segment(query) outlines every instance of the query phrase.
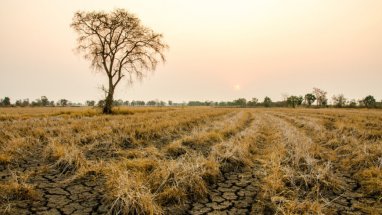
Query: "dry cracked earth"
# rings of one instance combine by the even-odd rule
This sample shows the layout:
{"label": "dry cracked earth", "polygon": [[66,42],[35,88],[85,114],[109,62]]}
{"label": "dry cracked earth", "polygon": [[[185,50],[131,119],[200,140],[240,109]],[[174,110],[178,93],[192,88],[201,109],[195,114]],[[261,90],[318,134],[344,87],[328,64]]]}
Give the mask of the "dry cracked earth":
{"label": "dry cracked earth", "polygon": [[261,211],[256,211],[256,208],[252,208],[252,205],[255,203],[258,187],[256,183],[256,176],[254,172],[249,171],[242,173],[226,173],[223,177],[219,179],[217,184],[210,187],[208,198],[200,200],[192,204],[189,214],[254,214],[257,212],[261,213]]}
{"label": "dry cracked earth", "polygon": [[[27,183],[36,184],[38,195],[33,201],[29,200],[22,200],[14,201],[2,207],[3,211],[7,211],[7,207],[12,207],[12,214],[52,214],[63,215],[98,214],[106,214],[110,212],[107,203],[103,201],[102,194],[103,192],[102,187],[103,179],[98,176],[89,174],[79,179],[70,180],[70,175],[65,174],[59,169],[53,166],[44,166],[37,157],[26,160],[20,160],[16,167],[0,166],[1,176],[1,181],[6,181],[15,176],[10,169],[25,172],[30,172],[32,176],[28,179]],[[234,171],[226,174],[219,178],[217,183],[211,186],[208,198],[197,200],[193,203],[189,203],[181,210],[168,211],[165,213],[188,214],[248,214],[253,211],[252,204],[254,203],[257,189],[255,171],[240,172]]]}
{"label": "dry cracked earth", "polygon": [[2,206],[2,211],[6,214],[78,214],[106,214],[108,210],[102,199],[103,190],[102,186],[103,180],[99,176],[89,174],[79,179],[70,180],[70,174],[65,174],[59,167],[53,166],[47,162],[42,162],[38,156],[31,156],[30,159],[24,159],[19,161],[11,167],[0,166],[0,175],[1,181],[6,181],[18,177],[14,172],[26,172],[30,173],[30,177],[25,182],[36,185],[36,194],[33,200],[25,200],[21,199],[7,203]]}
{"label": "dry cracked earth", "polygon": [[[51,168],[41,175],[37,175],[31,178],[28,182],[33,184],[37,184],[37,190],[39,194],[34,201],[26,200],[13,201],[8,207],[12,207],[12,214],[49,214],[65,215],[96,214],[106,214],[110,213],[107,203],[103,201],[102,194],[102,179],[94,175],[88,175],[82,178],[67,182],[67,176],[57,169]],[[258,187],[255,171],[235,172],[226,173],[220,178],[216,184],[210,186],[210,190],[207,198],[198,200],[192,203],[188,203],[182,210],[174,210],[168,209],[165,213],[172,214],[246,214],[263,213],[255,210],[252,206],[256,200],[256,195]],[[2,167],[2,173],[1,177],[2,181],[7,180],[8,177],[15,177]],[[28,166],[29,170],[33,165],[26,163],[19,167]]]}

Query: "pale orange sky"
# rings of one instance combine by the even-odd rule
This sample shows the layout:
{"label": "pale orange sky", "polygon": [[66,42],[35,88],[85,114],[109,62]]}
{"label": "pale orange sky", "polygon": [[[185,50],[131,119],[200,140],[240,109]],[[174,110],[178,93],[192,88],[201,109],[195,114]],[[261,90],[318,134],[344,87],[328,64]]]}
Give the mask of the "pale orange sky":
{"label": "pale orange sky", "polygon": [[141,83],[135,83],[132,87],[123,82],[119,87],[116,97],[124,100],[149,99],[173,100],[178,102],[192,100],[230,100],[242,97],[249,99],[255,96],[261,100],[266,96],[270,96],[273,100],[280,100],[282,94],[293,94],[302,95],[311,91],[314,86],[327,90],[330,95],[342,93],[348,98],[362,98],[369,94],[374,95],[378,100],[382,99],[382,0],[319,0],[313,1],[257,0],[194,0],[190,1],[168,0],[159,1],[155,0],[37,0],[33,1],[17,0],[0,0],[0,97],[9,96],[13,100],[26,98],[35,99],[43,95],[55,101],[62,98],[82,102],[88,99],[102,99],[102,93],[99,89],[106,77],[92,72],[87,61],[73,52],[76,42],[76,35],[69,26],[75,10],[102,10],[109,11],[115,8],[125,8],[140,17],[143,23],[157,32],[163,33],[165,41],[170,45],[166,64],[160,66]]}

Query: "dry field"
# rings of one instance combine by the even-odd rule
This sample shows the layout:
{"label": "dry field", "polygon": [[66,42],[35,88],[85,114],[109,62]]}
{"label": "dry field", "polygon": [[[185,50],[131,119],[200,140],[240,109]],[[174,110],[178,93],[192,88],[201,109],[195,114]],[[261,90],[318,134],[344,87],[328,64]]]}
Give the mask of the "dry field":
{"label": "dry field", "polygon": [[118,110],[114,115],[101,115],[96,109],[76,108],[24,108],[0,109],[0,214],[217,214],[382,214],[382,110],[304,109],[187,108],[126,108]]}

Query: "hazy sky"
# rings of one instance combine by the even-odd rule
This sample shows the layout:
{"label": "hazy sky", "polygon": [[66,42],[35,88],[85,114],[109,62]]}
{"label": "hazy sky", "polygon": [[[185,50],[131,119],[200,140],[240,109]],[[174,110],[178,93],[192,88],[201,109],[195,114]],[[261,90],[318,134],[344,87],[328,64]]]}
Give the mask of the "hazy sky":
{"label": "hazy sky", "polygon": [[88,99],[102,99],[102,93],[99,88],[106,78],[101,74],[92,72],[87,61],[72,51],[76,45],[76,33],[69,27],[75,10],[102,10],[109,11],[116,8],[125,8],[139,17],[145,25],[163,34],[170,48],[166,54],[168,61],[140,83],[129,86],[122,82],[115,98],[126,100],[141,99],[146,100],[155,99],[179,101],[200,100],[230,100],[241,97],[248,98],[256,97],[262,100],[264,96],[269,96],[274,100],[280,100],[282,94],[304,94],[311,91],[314,86],[328,91],[329,95],[342,93],[348,98],[361,98],[369,94],[374,95],[378,100],[382,99],[382,0],[290,0],[236,0],[99,0],[0,0],[0,97],[9,96],[13,100],[26,98],[35,99],[43,95],[55,101],[62,98],[82,102]]}

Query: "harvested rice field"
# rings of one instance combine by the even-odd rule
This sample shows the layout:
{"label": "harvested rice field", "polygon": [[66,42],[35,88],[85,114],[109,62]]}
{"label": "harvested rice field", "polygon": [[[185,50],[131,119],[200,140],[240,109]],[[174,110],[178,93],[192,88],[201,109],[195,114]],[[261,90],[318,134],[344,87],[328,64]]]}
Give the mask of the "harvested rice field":
{"label": "harvested rice field", "polygon": [[0,214],[382,214],[382,110],[242,108],[178,107],[120,108],[112,115],[102,115],[98,109],[81,108],[0,108]]}

